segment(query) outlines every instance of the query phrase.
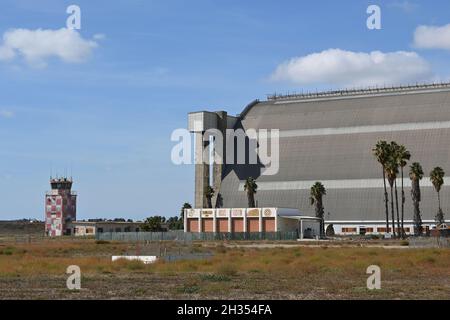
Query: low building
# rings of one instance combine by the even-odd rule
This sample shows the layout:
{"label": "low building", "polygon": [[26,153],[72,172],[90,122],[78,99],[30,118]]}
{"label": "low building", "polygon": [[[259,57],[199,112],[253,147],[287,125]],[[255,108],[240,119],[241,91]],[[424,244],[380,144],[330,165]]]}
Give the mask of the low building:
{"label": "low building", "polygon": [[142,229],[143,222],[128,222],[106,221],[74,221],[69,224],[70,234],[76,236],[93,236],[98,233],[109,232],[140,232]]}
{"label": "low building", "polygon": [[320,219],[302,215],[300,211],[296,209],[282,208],[222,208],[218,209],[185,209],[184,220],[184,232],[227,233],[292,232],[297,232],[299,238],[313,238],[320,235]]}
{"label": "low building", "polygon": [[[386,229],[386,223],[382,221],[371,220],[367,220],[363,222],[357,220],[353,221],[331,220],[326,220],[325,227],[326,229],[332,226],[334,231],[336,235],[351,236],[359,235],[376,236],[382,236],[387,233],[391,233],[393,232],[391,221],[389,229]],[[414,235],[414,221],[409,219],[404,221],[404,230],[405,234],[410,235]],[[435,222],[432,220],[424,220],[422,225],[424,234],[428,234]],[[401,227],[400,230],[397,226],[397,220],[395,226],[395,232],[400,234]]]}

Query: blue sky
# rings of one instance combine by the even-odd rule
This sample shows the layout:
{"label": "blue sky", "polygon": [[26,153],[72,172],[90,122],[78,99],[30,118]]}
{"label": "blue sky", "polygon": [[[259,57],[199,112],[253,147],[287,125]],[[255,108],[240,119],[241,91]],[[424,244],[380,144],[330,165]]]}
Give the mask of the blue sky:
{"label": "blue sky", "polygon": [[[335,88],[353,85],[373,85],[383,76],[383,82],[407,82],[450,79],[450,43],[445,29],[437,29],[443,37],[432,39],[436,33],[431,27],[446,27],[449,23],[450,2],[446,1],[212,1],[155,1],[121,0],[117,1],[3,0],[0,5],[0,32],[3,37],[0,53],[0,219],[42,218],[44,210],[43,199],[51,170],[56,174],[72,173],[75,181],[74,189],[79,193],[78,218],[121,217],[140,219],[155,214],[167,216],[177,215],[182,204],[193,201],[193,166],[177,166],[171,163],[170,153],[174,143],[169,140],[173,130],[186,127],[187,112],[199,110],[226,110],[232,114],[239,113],[247,103],[256,98],[264,99],[269,93]],[[25,29],[31,36],[39,29],[50,30],[50,34],[66,26],[66,7],[76,3],[81,9],[81,29],[76,42],[87,46],[76,62],[70,60],[68,53],[57,51],[50,41],[45,56],[36,47],[44,42],[22,37],[14,30]],[[382,12],[382,30],[368,30],[366,26],[366,10],[369,4],[380,5]],[[338,61],[336,68],[308,69],[315,62],[320,66],[331,60]],[[406,78],[398,79],[392,67],[411,71]],[[371,51],[379,51],[384,64],[374,64]],[[427,26],[419,40],[415,39],[415,31],[421,25]],[[358,60],[365,66],[362,71],[351,64]]]}

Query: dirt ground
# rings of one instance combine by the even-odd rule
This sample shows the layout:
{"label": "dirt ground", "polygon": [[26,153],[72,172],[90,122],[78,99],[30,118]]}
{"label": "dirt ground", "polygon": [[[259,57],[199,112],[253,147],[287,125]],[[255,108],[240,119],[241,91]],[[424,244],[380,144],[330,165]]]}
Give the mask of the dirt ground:
{"label": "dirt ground", "polygon": [[[69,238],[58,240],[37,240],[30,242],[0,242],[0,299],[450,299],[450,249],[389,249],[370,247],[340,247],[335,244],[310,247],[292,244],[287,247],[241,247],[237,244],[210,243],[196,243],[187,245],[168,242],[141,244],[110,242],[97,242],[92,239],[78,239]],[[160,259],[157,263],[150,265],[128,261],[111,262],[111,255],[163,255],[172,257],[175,261]],[[79,265],[82,274],[80,290],[70,290],[65,286],[68,276],[65,272],[68,265]],[[369,265],[378,265],[381,269],[381,290],[368,290],[366,286],[367,277],[366,270]],[[195,258],[207,254],[206,258]]]}

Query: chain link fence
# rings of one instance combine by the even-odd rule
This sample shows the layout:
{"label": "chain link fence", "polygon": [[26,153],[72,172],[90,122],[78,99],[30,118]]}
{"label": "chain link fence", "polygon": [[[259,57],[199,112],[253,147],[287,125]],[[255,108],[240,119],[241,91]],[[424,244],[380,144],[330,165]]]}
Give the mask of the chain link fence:
{"label": "chain link fence", "polygon": [[96,233],[96,240],[109,241],[142,242],[149,241],[178,241],[182,242],[203,241],[218,241],[225,240],[248,241],[264,240],[277,241],[294,241],[298,239],[298,234],[295,232],[274,232],[240,233],[192,233],[180,231],[170,231],[166,232],[114,232]]}
{"label": "chain link fence", "polygon": [[419,248],[450,248],[450,238],[448,237],[429,237],[425,238],[421,237],[411,237],[409,240],[409,245],[410,247]]}

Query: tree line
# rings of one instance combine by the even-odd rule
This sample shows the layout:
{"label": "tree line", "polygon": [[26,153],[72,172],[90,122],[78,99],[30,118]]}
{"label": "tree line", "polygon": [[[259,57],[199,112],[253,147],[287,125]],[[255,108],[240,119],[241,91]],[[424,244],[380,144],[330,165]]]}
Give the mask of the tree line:
{"label": "tree line", "polygon": [[184,210],[192,208],[191,204],[185,202],[182,207],[178,216],[171,217],[167,219],[162,216],[154,216],[146,218],[142,227],[142,231],[153,232],[159,232],[171,230],[184,230]]}

